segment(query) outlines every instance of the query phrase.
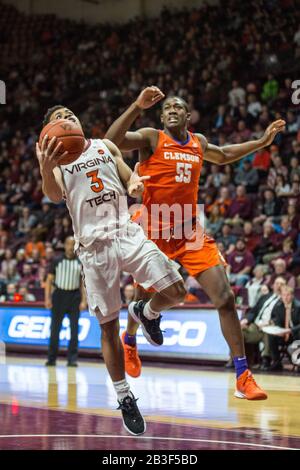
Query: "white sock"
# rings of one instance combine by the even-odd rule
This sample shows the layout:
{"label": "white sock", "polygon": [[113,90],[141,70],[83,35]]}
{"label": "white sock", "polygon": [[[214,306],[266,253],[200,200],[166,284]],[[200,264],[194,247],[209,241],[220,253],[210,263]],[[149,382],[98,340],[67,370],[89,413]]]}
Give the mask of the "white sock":
{"label": "white sock", "polygon": [[147,302],[144,308],[143,313],[145,317],[149,320],[152,320],[158,318],[160,314],[160,312],[157,312],[151,309],[150,304],[151,301]]}
{"label": "white sock", "polygon": [[127,379],[123,379],[123,380],[115,382],[113,382],[113,385],[117,394],[118,400],[121,401],[127,396],[129,395],[130,391],[130,386],[126,380]]}

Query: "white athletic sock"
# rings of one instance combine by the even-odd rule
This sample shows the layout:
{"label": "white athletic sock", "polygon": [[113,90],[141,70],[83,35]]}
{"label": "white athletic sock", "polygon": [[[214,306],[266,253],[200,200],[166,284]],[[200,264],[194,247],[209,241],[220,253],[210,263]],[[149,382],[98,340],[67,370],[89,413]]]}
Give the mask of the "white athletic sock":
{"label": "white athletic sock", "polygon": [[160,312],[157,312],[152,309],[151,310],[150,304],[151,300],[148,302],[147,302],[144,308],[143,313],[146,318],[150,320],[152,320],[158,318],[160,314]]}
{"label": "white athletic sock", "polygon": [[113,385],[117,394],[118,400],[121,401],[127,396],[129,395],[130,391],[130,386],[126,380],[127,379],[123,379],[123,380],[115,382],[113,382]]}

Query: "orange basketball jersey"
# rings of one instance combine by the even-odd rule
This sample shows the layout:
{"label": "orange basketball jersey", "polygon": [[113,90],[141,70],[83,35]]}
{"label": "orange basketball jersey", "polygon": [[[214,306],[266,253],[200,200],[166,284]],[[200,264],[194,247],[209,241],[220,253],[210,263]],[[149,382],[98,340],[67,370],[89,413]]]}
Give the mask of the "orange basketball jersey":
{"label": "orange basketball jersey", "polygon": [[[200,142],[196,136],[188,131],[187,141],[182,143],[173,139],[160,129],[158,143],[155,152],[145,161],[140,166],[140,176],[147,175],[152,177],[144,182],[145,189],[143,195],[143,203],[148,215],[148,236],[150,236],[150,227],[160,231],[168,226],[173,227],[193,218],[197,216],[197,200],[199,179],[203,161],[203,154]],[[169,220],[166,217],[162,218],[161,213],[157,219],[156,210],[163,204],[172,207]]]}

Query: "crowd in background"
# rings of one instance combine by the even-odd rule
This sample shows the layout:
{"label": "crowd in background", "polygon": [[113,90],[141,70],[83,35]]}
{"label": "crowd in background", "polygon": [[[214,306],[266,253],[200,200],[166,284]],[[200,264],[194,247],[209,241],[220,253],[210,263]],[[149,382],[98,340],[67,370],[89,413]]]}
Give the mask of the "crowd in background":
{"label": "crowd in background", "polygon": [[[286,120],[286,131],[277,137],[272,145],[253,154],[235,164],[220,167],[206,163],[202,171],[197,202],[205,204],[206,229],[215,238],[229,265],[228,275],[240,303],[254,305],[261,293],[270,291],[276,276],[281,275],[295,291],[300,288],[300,120],[299,105],[292,102],[292,81],[300,77],[300,11],[295,0],[266,0],[242,2],[227,0],[216,6],[204,6],[195,10],[164,11],[155,19],[135,19],[124,25],[90,25],[57,18],[53,15],[24,15],[11,6],[1,4],[0,31],[0,77],[7,84],[7,104],[0,107],[0,300],[40,300],[49,263],[62,250],[65,238],[72,234],[72,226],[64,203],[55,206],[43,194],[34,148],[46,109],[56,104],[66,105],[80,117],[87,136],[101,139],[112,122],[136,97],[145,86],[155,84],[167,95],[178,94],[188,102],[191,112],[190,130],[203,133],[211,143],[221,146],[260,138],[271,120],[282,118]],[[144,113],[135,123],[136,127],[160,127],[160,110],[157,106]],[[186,302],[207,301],[196,281],[183,272],[188,290]],[[124,301],[128,302],[133,294],[132,278],[124,273],[121,286]],[[132,169],[137,159],[137,154],[133,152],[123,155]]]}

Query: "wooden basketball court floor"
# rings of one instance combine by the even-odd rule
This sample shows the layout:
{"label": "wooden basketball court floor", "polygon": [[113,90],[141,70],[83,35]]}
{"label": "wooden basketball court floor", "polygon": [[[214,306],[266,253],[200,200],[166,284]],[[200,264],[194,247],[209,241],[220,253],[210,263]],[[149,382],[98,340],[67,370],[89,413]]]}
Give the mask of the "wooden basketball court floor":
{"label": "wooden basketball court floor", "polygon": [[30,357],[10,356],[0,366],[0,449],[23,450],[31,449],[38,450],[101,450],[191,450],[210,449],[272,450],[300,449],[300,374],[256,374],[257,382],[269,392],[269,400],[254,402],[237,399],[233,397],[235,378],[234,373],[222,369],[206,370],[200,367],[174,366],[144,366],[142,375],[137,379],[129,379],[133,392],[139,399],[138,404],[147,422],[147,432],[139,437],[130,436],[123,428],[113,388],[103,363],[81,361],[78,368],[67,368],[64,360],[58,361],[57,367],[45,368],[43,360]]}

